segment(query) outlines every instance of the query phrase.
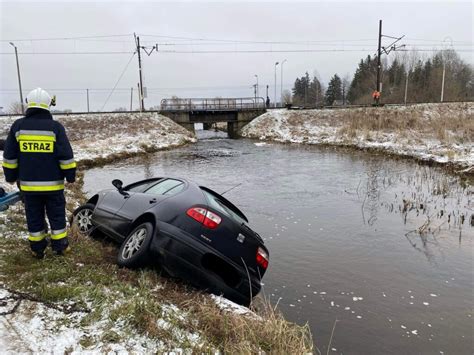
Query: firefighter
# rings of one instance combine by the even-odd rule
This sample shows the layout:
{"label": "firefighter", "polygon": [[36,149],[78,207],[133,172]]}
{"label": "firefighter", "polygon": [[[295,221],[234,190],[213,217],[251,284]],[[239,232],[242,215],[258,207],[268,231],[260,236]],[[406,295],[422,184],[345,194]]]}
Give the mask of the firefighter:
{"label": "firefighter", "polygon": [[[24,198],[26,217],[29,234],[29,242],[34,257],[42,259],[50,237],[53,252],[58,255],[64,255],[69,249],[66,226],[64,184],[64,178],[69,183],[75,182],[76,166],[72,149],[63,126],[58,122],[53,120],[50,110],[50,106],[55,104],[55,97],[51,97],[45,90],[38,88],[31,91],[26,97],[27,107],[25,117],[16,120],[11,127],[5,143],[3,158],[3,167],[6,181],[13,184],[17,181]],[[45,211],[48,218],[51,232],[49,235],[45,219]]]}

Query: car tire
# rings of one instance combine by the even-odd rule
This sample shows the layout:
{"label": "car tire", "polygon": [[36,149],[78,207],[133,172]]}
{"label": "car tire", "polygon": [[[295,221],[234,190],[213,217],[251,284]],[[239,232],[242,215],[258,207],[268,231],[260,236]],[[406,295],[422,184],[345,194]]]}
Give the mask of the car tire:
{"label": "car tire", "polygon": [[117,264],[120,266],[130,268],[135,268],[144,265],[147,260],[149,245],[153,236],[153,225],[149,222],[145,222],[134,228],[124,241],[120,247],[117,259]]}
{"label": "car tire", "polygon": [[95,204],[87,203],[74,210],[70,223],[71,226],[75,226],[81,234],[90,235],[94,232],[95,228],[92,223],[92,219],[91,219],[93,212],[95,208]]}

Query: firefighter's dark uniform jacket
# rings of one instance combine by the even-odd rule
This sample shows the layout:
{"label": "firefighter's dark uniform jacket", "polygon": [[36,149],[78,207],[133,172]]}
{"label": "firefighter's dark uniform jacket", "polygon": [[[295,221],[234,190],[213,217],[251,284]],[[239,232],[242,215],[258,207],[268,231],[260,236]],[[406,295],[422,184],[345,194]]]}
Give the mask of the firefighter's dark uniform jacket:
{"label": "firefighter's dark uniform jacket", "polygon": [[59,122],[54,121],[49,111],[37,108],[28,108],[25,117],[19,119],[14,122],[5,143],[3,158],[3,168],[7,182],[18,182],[20,189],[24,195],[27,221],[31,242],[45,242],[46,228],[44,221],[46,210],[52,231],[52,240],[59,240],[67,236],[65,222],[64,178],[69,182],[75,182],[76,165],[71,147],[64,128]]}
{"label": "firefighter's dark uniform jacket", "polygon": [[20,188],[24,193],[45,194],[60,192],[64,189],[64,178],[69,182],[75,182],[76,163],[74,161],[73,152],[63,126],[53,119],[49,111],[36,108],[29,108],[25,117],[17,120],[13,124],[5,143],[3,165],[5,176],[7,182],[14,182],[18,180]]}

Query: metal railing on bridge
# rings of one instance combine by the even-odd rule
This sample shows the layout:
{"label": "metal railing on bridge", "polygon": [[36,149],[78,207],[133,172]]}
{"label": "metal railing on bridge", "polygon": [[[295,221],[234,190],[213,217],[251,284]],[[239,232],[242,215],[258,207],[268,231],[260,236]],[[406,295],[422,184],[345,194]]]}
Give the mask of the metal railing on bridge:
{"label": "metal railing on bridge", "polygon": [[264,97],[247,97],[245,98],[181,98],[161,99],[161,110],[166,111],[240,111],[260,109],[266,109]]}

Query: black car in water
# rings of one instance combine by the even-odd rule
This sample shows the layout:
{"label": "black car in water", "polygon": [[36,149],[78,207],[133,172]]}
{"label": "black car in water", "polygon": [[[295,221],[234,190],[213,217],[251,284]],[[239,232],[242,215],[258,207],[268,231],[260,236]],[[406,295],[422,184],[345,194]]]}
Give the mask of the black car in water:
{"label": "black car in water", "polygon": [[127,267],[137,267],[149,263],[158,264],[171,276],[183,279],[198,287],[216,294],[222,294],[229,299],[240,304],[248,305],[261,288],[261,280],[268,266],[269,260],[269,253],[261,237],[248,226],[248,219],[237,207],[221,195],[210,189],[181,178],[162,177],[142,180],[123,187],[120,180],[113,180],[114,189],[100,191],[74,212],[74,222],[82,232],[89,233],[96,229],[121,242],[117,260],[119,265]]}

